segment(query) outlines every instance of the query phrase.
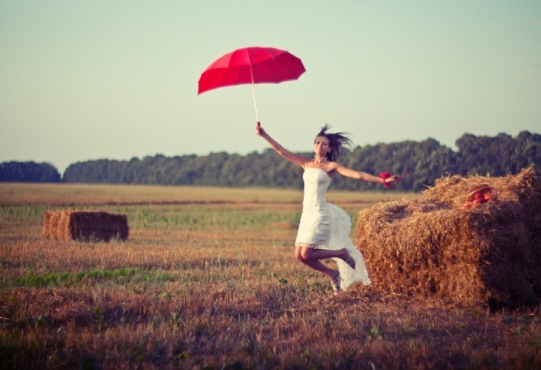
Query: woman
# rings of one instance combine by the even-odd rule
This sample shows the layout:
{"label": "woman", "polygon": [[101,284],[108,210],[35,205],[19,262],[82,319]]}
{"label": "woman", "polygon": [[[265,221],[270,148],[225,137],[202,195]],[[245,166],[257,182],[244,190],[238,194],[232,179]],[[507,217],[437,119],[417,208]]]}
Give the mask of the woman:
{"label": "woman", "polygon": [[[298,155],[289,151],[271,137],[261,126],[259,121],[256,126],[256,134],[264,138],[276,152],[289,161],[303,168],[304,191],[303,208],[295,245],[295,256],[299,261],[312,268],[323,273],[329,277],[335,294],[342,289],[346,289],[352,284],[360,281],[367,285],[371,284],[361,252],[354,246],[349,236],[351,225],[351,221],[348,215],[340,208],[325,201],[325,193],[333,176],[337,174],[364,181],[381,183],[385,185],[400,180],[399,176],[392,176],[383,178],[350,169],[336,162],[342,153],[344,145],[350,145],[351,141],[342,133],[327,133],[329,126],[325,125],[317,135],[314,141],[314,149],[315,155],[313,159]],[[320,261],[332,257],[337,263],[338,271],[330,268]]]}

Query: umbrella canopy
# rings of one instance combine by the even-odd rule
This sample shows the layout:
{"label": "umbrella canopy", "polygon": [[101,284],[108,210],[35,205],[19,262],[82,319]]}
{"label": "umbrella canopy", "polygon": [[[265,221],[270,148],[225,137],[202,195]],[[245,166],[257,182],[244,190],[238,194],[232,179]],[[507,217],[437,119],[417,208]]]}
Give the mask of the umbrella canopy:
{"label": "umbrella canopy", "polygon": [[298,79],[306,70],[300,59],[284,50],[268,47],[248,47],[235,50],[224,55],[212,63],[202,74],[199,80],[198,87],[198,94],[217,88],[242,84],[271,83],[279,83],[285,81]]}
{"label": "umbrella canopy", "polygon": [[298,79],[305,69],[300,59],[284,50],[268,47],[248,47],[235,50],[224,55],[214,62],[201,74],[198,85],[198,94],[217,88],[242,84],[251,84],[256,117],[256,121],[259,122],[256,98],[254,85],[257,83],[278,83],[289,80],[294,80]]}

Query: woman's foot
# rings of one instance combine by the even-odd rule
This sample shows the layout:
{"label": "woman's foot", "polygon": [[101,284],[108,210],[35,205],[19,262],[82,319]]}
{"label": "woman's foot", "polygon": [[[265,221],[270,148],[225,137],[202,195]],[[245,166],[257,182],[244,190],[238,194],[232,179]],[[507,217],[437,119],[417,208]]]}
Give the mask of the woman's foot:
{"label": "woman's foot", "polygon": [[351,257],[351,256],[346,248],[344,248],[342,249],[343,253],[343,257],[341,257],[354,271],[356,266],[355,260]]}

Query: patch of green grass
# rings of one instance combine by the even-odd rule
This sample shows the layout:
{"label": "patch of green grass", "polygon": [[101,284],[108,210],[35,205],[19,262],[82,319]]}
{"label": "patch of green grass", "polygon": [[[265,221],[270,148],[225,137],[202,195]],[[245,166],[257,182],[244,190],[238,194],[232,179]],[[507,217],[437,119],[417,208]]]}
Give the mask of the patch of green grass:
{"label": "patch of green grass", "polygon": [[31,272],[29,272],[24,275],[20,277],[11,279],[6,279],[3,283],[7,286],[20,286],[30,288],[49,286],[64,285],[70,285],[73,281],[73,275],[69,272],[38,274]]}
{"label": "patch of green grass", "polygon": [[215,231],[222,230],[227,231],[262,230],[276,222],[285,222],[294,223],[298,222],[299,214],[283,213],[264,211],[257,209],[245,210],[233,207],[222,209],[217,209],[215,206],[197,206],[181,207],[183,206],[171,207],[167,212],[151,207],[139,207],[132,213],[127,215],[131,226],[137,228],[174,230],[185,231],[193,231],[202,230]]}
{"label": "patch of green grass", "polygon": [[104,269],[97,269],[85,271],[71,272],[54,272],[43,274],[38,274],[32,271],[27,272],[25,275],[18,277],[5,279],[3,282],[5,286],[13,287],[17,286],[30,288],[58,286],[68,286],[85,281],[85,285],[89,282],[103,282],[107,280],[123,284],[129,282],[147,282],[162,283],[168,281],[172,281],[176,279],[176,275],[153,270],[147,270],[127,267],[127,268],[112,269],[108,270]]}
{"label": "patch of green grass", "polygon": [[93,279],[97,280],[112,279],[120,279],[134,276],[139,270],[132,268],[121,268],[119,269],[108,270],[98,269],[94,270],[77,272],[76,275],[76,280],[80,281],[84,279]]}
{"label": "patch of green grass", "polygon": [[12,235],[17,228],[25,228],[42,222],[45,211],[45,207],[37,205],[21,205],[19,206],[0,206],[0,236],[4,236]]}

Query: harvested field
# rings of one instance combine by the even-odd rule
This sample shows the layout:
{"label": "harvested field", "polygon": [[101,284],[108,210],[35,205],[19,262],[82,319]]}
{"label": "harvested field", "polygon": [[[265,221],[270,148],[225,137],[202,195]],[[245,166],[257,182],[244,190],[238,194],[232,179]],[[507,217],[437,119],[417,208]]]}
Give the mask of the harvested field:
{"label": "harvested field", "polygon": [[[476,176],[465,178],[458,176],[440,178],[434,186],[425,190],[421,197],[378,204],[359,213],[356,227],[357,233],[356,244],[363,251],[373,282],[373,289],[380,292],[423,297],[437,297],[443,301],[461,304],[487,304],[494,308],[503,307],[515,307],[538,304],[541,296],[541,182],[535,168],[528,168],[518,174],[499,178]],[[490,200],[485,203],[474,205],[466,204],[480,184],[488,184],[491,189]]]}
{"label": "harvested field", "polygon": [[[296,233],[303,192],[277,189],[214,189],[162,187],[53,184],[0,184],[0,362],[5,369],[402,369],[541,369],[541,319],[538,306],[522,310],[503,309],[493,313],[481,306],[462,306],[416,295],[399,295],[358,284],[335,296],[326,277],[302,265],[294,258],[292,246]],[[129,220],[130,240],[112,239],[108,242],[92,240],[86,242],[41,237],[46,211],[70,209],[125,214]],[[420,196],[387,191],[380,193],[328,193],[328,200],[345,208],[355,221],[360,209],[373,206],[379,202]]]}

